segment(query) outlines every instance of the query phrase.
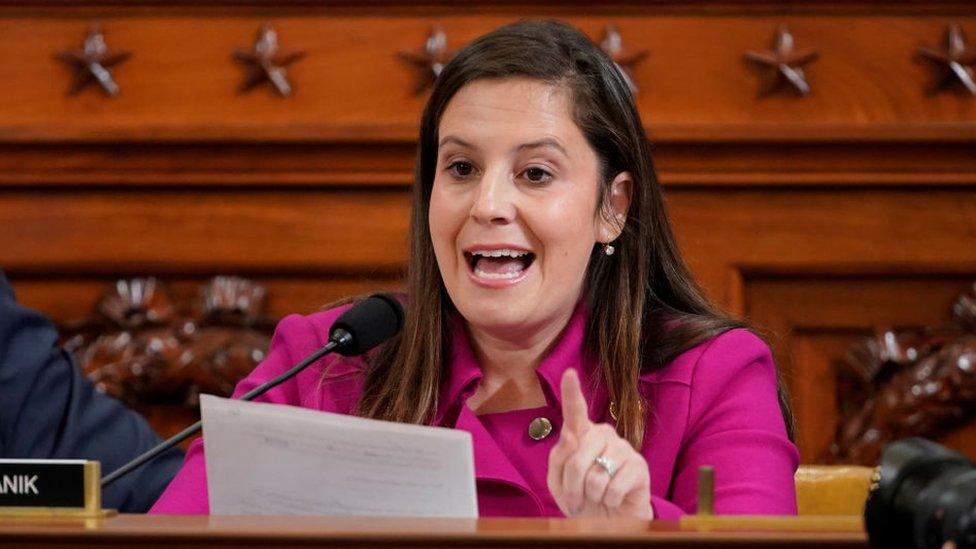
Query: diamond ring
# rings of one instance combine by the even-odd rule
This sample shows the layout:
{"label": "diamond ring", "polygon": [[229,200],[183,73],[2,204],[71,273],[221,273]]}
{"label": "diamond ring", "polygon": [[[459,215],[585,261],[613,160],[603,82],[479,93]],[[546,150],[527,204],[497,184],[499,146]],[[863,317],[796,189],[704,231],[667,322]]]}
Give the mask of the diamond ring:
{"label": "diamond ring", "polygon": [[595,459],[594,462],[606,471],[610,478],[613,478],[616,472],[617,465],[614,460],[604,456],[600,456]]}

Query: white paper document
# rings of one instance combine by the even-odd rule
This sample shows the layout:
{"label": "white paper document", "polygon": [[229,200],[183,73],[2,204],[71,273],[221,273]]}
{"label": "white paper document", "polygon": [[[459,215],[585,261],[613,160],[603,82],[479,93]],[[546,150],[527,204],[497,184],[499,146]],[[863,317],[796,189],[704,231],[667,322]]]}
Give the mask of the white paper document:
{"label": "white paper document", "polygon": [[241,401],[201,395],[201,404],[210,508],[213,515],[319,515],[450,517],[475,518],[477,509],[472,443],[470,433],[451,429],[386,422],[281,405]]}

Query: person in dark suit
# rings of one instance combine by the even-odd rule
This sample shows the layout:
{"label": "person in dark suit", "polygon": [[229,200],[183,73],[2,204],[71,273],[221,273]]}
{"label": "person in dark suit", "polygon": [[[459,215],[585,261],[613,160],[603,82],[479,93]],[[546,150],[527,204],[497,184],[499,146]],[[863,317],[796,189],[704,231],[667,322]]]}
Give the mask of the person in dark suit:
{"label": "person in dark suit", "polygon": [[[0,270],[0,458],[65,459],[100,460],[103,474],[114,470],[161,441],[141,416],[115,399],[98,391],[75,364],[70,355],[59,346],[57,332],[53,324],[41,314],[18,303],[7,279]],[[179,449],[174,448],[106,488],[102,495],[103,506],[125,512],[146,512],[181,467],[183,455]]]}

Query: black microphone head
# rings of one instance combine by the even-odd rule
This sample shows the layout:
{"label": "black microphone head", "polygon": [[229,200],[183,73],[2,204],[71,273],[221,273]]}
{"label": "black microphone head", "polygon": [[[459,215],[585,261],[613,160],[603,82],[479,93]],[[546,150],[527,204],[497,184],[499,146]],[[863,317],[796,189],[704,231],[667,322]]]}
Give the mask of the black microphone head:
{"label": "black microphone head", "polygon": [[[335,351],[345,356],[352,356],[364,353],[395,335],[402,327],[404,315],[403,308],[399,301],[389,294],[374,294],[356,304],[339,317],[333,324],[330,333],[330,339],[341,343]],[[352,338],[342,337],[346,334],[336,333],[340,330],[347,332]]]}

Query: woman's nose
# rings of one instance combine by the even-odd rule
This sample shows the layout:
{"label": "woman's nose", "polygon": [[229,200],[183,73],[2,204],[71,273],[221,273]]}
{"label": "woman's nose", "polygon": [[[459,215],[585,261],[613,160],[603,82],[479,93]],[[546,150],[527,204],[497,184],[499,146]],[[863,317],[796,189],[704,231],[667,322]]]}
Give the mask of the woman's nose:
{"label": "woman's nose", "polygon": [[514,194],[514,185],[506,171],[501,170],[487,171],[478,184],[477,193],[472,207],[471,214],[478,222],[488,224],[503,224],[511,222],[514,218],[515,213]]}

